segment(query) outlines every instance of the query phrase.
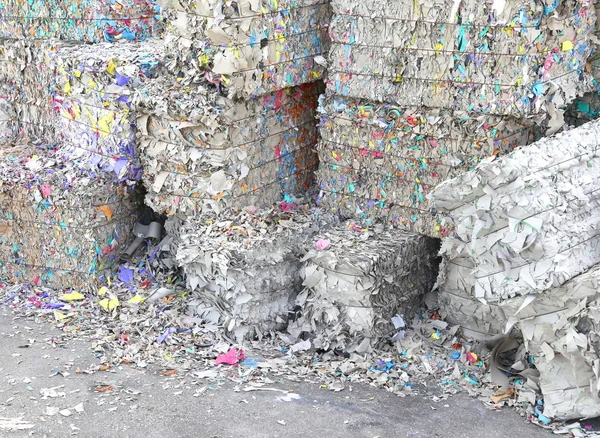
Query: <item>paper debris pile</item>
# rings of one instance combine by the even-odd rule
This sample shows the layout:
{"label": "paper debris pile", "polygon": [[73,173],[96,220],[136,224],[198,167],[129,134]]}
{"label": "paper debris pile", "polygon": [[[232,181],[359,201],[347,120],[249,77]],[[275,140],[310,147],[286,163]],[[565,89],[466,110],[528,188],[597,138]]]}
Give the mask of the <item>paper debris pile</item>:
{"label": "paper debris pile", "polygon": [[231,98],[245,98],[257,96],[320,79],[324,76],[326,55],[330,41],[327,33],[330,17],[329,0],[304,0],[297,2],[279,2],[268,0],[225,2],[214,0],[200,2],[188,0],[169,0],[165,2],[165,45],[169,56],[168,69],[178,75],[182,73],[185,83],[206,78],[223,90]]}
{"label": "paper debris pile", "polygon": [[83,2],[79,0],[1,0],[0,5],[0,37],[18,39],[58,39],[84,41],[89,43],[104,42],[113,42],[118,40],[141,41],[151,36],[160,34],[162,27],[159,7],[154,0],[121,0],[117,1],[87,0]]}
{"label": "paper debris pile", "polygon": [[405,2],[334,0],[332,6],[334,16],[331,25],[332,46],[329,57],[328,93],[383,102],[393,102],[406,106],[424,106],[523,117],[533,114],[550,114],[558,126],[562,125],[562,117],[555,113],[584,91],[591,91],[591,76],[586,73],[586,60],[593,50],[591,40],[596,22],[595,11],[589,0],[570,0],[552,3],[523,0],[484,2],[475,0],[446,2]]}
{"label": "paper debris pile", "polygon": [[372,351],[378,343],[392,336],[395,330],[404,327],[403,315],[411,319],[424,294],[430,291],[437,273],[436,253],[440,245],[436,239],[401,231],[372,231],[362,230],[351,222],[346,222],[309,240],[302,270],[303,290],[296,298],[300,316],[288,328],[288,332],[298,338],[305,335],[317,349],[340,349],[345,351],[362,353]]}
{"label": "paper debris pile", "polygon": [[136,217],[137,204],[128,187],[113,182],[102,175],[92,176],[81,173],[64,163],[54,151],[45,146],[24,145],[4,145],[0,152],[0,208],[1,214],[0,279],[1,283],[28,283],[62,289],[71,287],[84,288],[94,288],[100,277],[116,263],[118,252],[127,239]]}
{"label": "paper debris pile", "polygon": [[600,114],[600,93],[596,92],[591,92],[579,97],[571,103],[565,112],[565,120],[567,125],[575,127],[578,127],[586,123],[597,119]]}
{"label": "paper debris pile", "polygon": [[267,333],[285,328],[296,297],[300,291],[302,282],[300,276],[302,243],[316,233],[323,218],[312,217],[309,210],[284,201],[279,206],[264,210],[246,209],[227,220],[212,220],[190,219],[182,224],[176,250],[176,262],[182,267],[190,293],[188,308],[199,317],[221,327],[240,342],[246,337],[261,336]]}
{"label": "paper debris pile", "polygon": [[532,142],[540,135],[534,121],[440,109],[410,108],[334,96],[321,98],[319,110],[321,138],[318,147],[320,166],[317,176],[323,207],[338,212],[344,217],[353,217],[368,225],[383,220],[400,228],[434,236],[441,236],[440,222],[442,217],[430,208],[426,198],[431,189],[440,183],[474,167],[483,159],[496,154],[504,154],[512,151],[514,147]]}
{"label": "paper debris pile", "polygon": [[168,77],[163,77],[138,91],[139,105],[144,113],[138,121],[140,155],[144,170],[143,180],[147,190],[146,203],[158,212],[186,216],[218,214],[224,212],[235,212],[246,206],[267,207],[292,195],[305,193],[313,183],[314,171],[318,164],[315,146],[317,139],[315,112],[322,83],[314,83],[286,89],[254,99],[235,101],[221,96],[213,89],[200,86],[178,88],[173,86]]}
{"label": "paper debris pile", "polygon": [[162,42],[154,38],[141,43],[118,42],[89,45],[63,46],[48,54],[50,68],[55,76],[50,89],[52,96],[54,113],[53,117],[60,146],[60,155],[75,165],[93,172],[100,169],[113,174],[119,180],[140,180],[142,172],[137,153],[136,112],[132,105],[132,96],[136,89],[158,73],[159,63],[163,56]]}

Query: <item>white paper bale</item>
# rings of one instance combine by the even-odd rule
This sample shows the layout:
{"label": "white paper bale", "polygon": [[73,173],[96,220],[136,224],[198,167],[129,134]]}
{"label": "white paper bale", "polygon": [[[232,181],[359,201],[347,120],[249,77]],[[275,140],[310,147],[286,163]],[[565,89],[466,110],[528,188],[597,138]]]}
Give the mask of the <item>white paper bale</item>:
{"label": "white paper bale", "polygon": [[431,290],[437,273],[436,257],[439,246],[436,239],[411,233],[395,231],[375,232],[362,230],[348,221],[328,232],[321,233],[309,240],[303,266],[302,275],[304,291],[295,299],[302,315],[287,328],[293,336],[307,335],[316,348],[339,349],[362,352],[369,351],[380,342],[396,333],[392,318],[398,314],[409,314],[415,311],[423,295]]}
{"label": "white paper bale", "polygon": [[445,272],[443,290],[463,292],[476,299],[505,299],[557,287],[585,271],[600,261],[600,122],[592,122],[581,127],[521,148],[507,156],[481,164],[474,170],[441,184],[431,194],[432,205],[446,217],[442,229],[445,237],[441,251],[453,267]]}
{"label": "white paper bale", "polygon": [[192,219],[182,222],[177,241],[176,260],[183,270],[190,293],[188,309],[205,320],[221,326],[238,341],[285,328],[297,294],[301,288],[300,270],[301,266],[300,253],[302,242],[317,230],[315,222],[301,209],[294,212],[285,212],[278,206],[268,210],[246,210],[226,221],[207,221]]}
{"label": "white paper bale", "polygon": [[[600,266],[596,266],[562,286],[548,290],[530,305],[517,315],[519,321],[517,327],[521,330],[526,348],[533,357],[535,365],[540,373],[539,386],[544,399],[544,416],[560,420],[595,417],[600,416],[600,359],[599,355],[600,305]],[[535,307],[539,298],[542,302]]]}

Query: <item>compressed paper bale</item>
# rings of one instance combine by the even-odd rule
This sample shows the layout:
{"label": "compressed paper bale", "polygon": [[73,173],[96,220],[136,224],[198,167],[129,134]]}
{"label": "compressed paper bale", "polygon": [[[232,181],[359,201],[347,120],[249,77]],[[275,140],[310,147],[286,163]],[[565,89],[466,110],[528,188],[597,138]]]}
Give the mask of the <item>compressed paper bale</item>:
{"label": "compressed paper bale", "polygon": [[470,276],[462,280],[464,275],[456,271],[457,280],[446,275],[446,287],[462,289],[475,298],[507,298],[557,287],[586,270],[600,261],[600,161],[598,141],[600,122],[592,122],[581,127],[537,142],[496,160],[483,163],[473,171],[441,184],[431,194],[432,203],[445,217],[442,230],[447,237],[442,246],[442,252],[453,264],[473,266]]}
{"label": "compressed paper bale", "polygon": [[10,122],[7,122],[7,135],[14,139],[18,137],[42,138],[52,142],[54,138],[54,132],[51,96],[49,92],[53,77],[52,72],[48,65],[48,59],[46,55],[64,43],[53,41],[29,41],[10,39],[0,39],[0,85],[4,107],[10,116]]}
{"label": "compressed paper bale", "polygon": [[50,66],[55,76],[51,89],[54,111],[54,121],[60,142],[59,154],[82,168],[93,171],[99,168],[113,174],[119,179],[141,180],[141,166],[138,158],[136,140],[136,113],[132,103],[132,96],[136,89],[157,74],[159,63],[162,57],[162,44],[159,40],[151,39],[141,43],[132,44],[125,42],[61,47],[49,54]]}
{"label": "compressed paper bale", "polygon": [[124,185],[113,182],[102,175],[92,177],[66,165],[55,152],[46,146],[22,145],[4,145],[0,152],[0,172],[2,176],[0,186],[0,228],[4,231],[0,240],[0,282],[27,282],[59,288],[88,285],[92,289],[97,282],[99,275],[114,264],[122,247],[126,242],[136,217],[137,204],[131,190]]}
{"label": "compressed paper bale", "polygon": [[[223,211],[238,210],[246,206],[269,206],[287,196],[303,193],[313,184],[313,172],[319,162],[314,147],[317,141],[315,114],[320,84],[307,84],[300,87],[286,89],[255,99],[236,101],[196,88],[190,96],[177,90],[163,91],[165,102],[147,108],[148,114],[141,117],[139,142],[142,162],[145,170],[143,179],[148,192],[145,202],[156,211],[193,216],[203,211],[218,213]],[[182,109],[169,107],[170,102],[186,101],[193,97],[194,109],[182,120]],[[145,89],[141,94],[152,96],[155,90],[164,90],[162,81],[150,90]],[[207,102],[205,106],[198,106],[203,101]]]}
{"label": "compressed paper bale", "polygon": [[300,271],[301,264],[299,253],[303,240],[316,231],[315,222],[302,210],[292,213],[282,212],[279,207],[275,209],[243,211],[229,220],[216,222],[190,219],[182,223],[177,241],[176,259],[186,276],[187,285],[191,292],[188,308],[204,319],[222,326],[238,340],[285,327],[296,295],[301,288]]}
{"label": "compressed paper bale", "polygon": [[414,312],[422,295],[430,291],[434,283],[437,272],[436,254],[439,247],[438,240],[417,234],[398,231],[363,231],[349,221],[330,231],[322,233],[309,240],[302,270],[304,291],[298,296],[297,303],[301,310],[301,317],[288,327],[289,332],[298,336],[305,331],[313,340],[313,345],[317,348],[334,349],[339,348],[348,351],[368,351],[380,341],[394,334],[392,319],[396,314],[409,314]]}
{"label": "compressed paper bale", "polygon": [[535,121],[429,108],[407,108],[361,100],[329,97],[321,100],[319,109],[321,139],[317,148],[320,160],[320,167],[317,176],[323,207],[337,211],[344,217],[353,217],[368,224],[382,218],[398,227],[440,237],[440,216],[430,211],[426,197],[430,190],[438,184],[476,166],[479,161],[492,155],[510,152],[516,147],[534,141],[539,134]]}
{"label": "compressed paper bale", "polygon": [[[598,349],[600,322],[600,266],[597,266],[559,287],[548,290],[538,297],[518,315],[517,327],[522,331],[524,343],[540,373],[539,384],[544,400],[544,415],[558,420],[567,420],[585,417],[597,417],[600,413],[600,383],[598,373]],[[537,304],[538,299],[547,304],[545,309],[541,304]]]}
{"label": "compressed paper bale", "polygon": [[165,43],[170,56],[169,69],[175,72],[182,72],[189,79],[207,75],[213,83],[224,89],[230,98],[239,97],[244,98],[266,94],[281,89],[315,81],[325,76],[324,57],[329,47],[328,27],[330,18],[329,1],[305,0],[298,2],[275,2],[268,0],[232,2],[211,1],[201,2],[171,0],[166,2],[165,15],[166,28]]}
{"label": "compressed paper bale", "polygon": [[18,39],[58,39],[82,41],[90,43],[113,42],[119,40],[140,41],[152,36],[160,35],[162,28],[159,6],[153,0],[121,0],[117,1],[93,0],[1,0],[0,5],[0,36]]}
{"label": "compressed paper bale", "polygon": [[596,21],[595,11],[588,0],[565,0],[549,6],[530,0],[489,3],[471,0],[466,2],[408,3],[340,1],[332,2],[334,17],[331,24],[332,46],[329,56],[328,92],[350,97],[397,103],[406,106],[425,106],[458,109],[502,115],[511,114],[519,117],[552,111],[567,104],[579,94],[591,89],[591,76],[585,74],[586,59],[592,52],[591,38]]}

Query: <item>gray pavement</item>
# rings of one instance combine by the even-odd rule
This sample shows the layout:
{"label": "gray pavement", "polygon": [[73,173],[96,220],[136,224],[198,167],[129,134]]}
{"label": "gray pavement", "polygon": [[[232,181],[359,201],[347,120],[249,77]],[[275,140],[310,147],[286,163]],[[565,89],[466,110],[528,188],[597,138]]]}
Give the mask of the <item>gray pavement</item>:
{"label": "gray pavement", "polygon": [[[200,386],[184,375],[164,376],[159,369],[138,369],[126,366],[90,375],[76,372],[98,364],[88,340],[75,338],[59,348],[42,341],[59,332],[49,324],[37,324],[31,320],[15,319],[0,308],[0,417],[18,417],[35,425],[28,431],[0,432],[0,436],[19,437],[113,437],[171,438],[176,437],[226,438],[301,437],[429,437],[549,437],[551,433],[527,422],[511,409],[488,411],[480,402],[465,395],[458,395],[437,403],[420,397],[402,397],[364,385],[353,385],[351,391],[332,392],[312,382],[277,381],[271,387],[293,392],[294,396],[287,396],[282,392],[262,391],[236,392],[231,381],[209,387],[199,395]],[[65,396],[42,398],[41,388],[53,388]],[[45,415],[48,408],[69,409],[72,415]],[[96,384],[111,385],[113,390],[105,392],[95,392]],[[81,402],[85,411],[78,413],[74,408]],[[31,339],[37,340],[29,348],[21,348]],[[66,377],[56,371],[69,373]]]}

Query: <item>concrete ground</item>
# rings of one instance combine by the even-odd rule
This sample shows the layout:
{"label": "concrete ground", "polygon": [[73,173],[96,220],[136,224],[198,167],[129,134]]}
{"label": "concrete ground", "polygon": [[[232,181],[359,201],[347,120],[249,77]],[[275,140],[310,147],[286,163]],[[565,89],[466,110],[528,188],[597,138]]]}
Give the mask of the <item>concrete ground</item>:
{"label": "concrete ground", "polygon": [[[32,430],[0,432],[0,436],[19,437],[120,437],[166,438],[175,437],[224,438],[303,437],[429,437],[529,437],[533,438],[551,436],[550,432],[528,423],[513,410],[489,411],[480,402],[463,395],[436,403],[420,397],[400,397],[368,386],[352,385],[352,391],[333,392],[309,382],[278,381],[270,387],[286,391],[293,390],[294,395],[273,391],[235,392],[233,383],[228,382],[199,391],[203,386],[192,383],[193,379],[185,376],[163,376],[161,370],[136,368],[128,366],[94,374],[76,373],[77,368],[84,370],[99,363],[91,351],[89,341],[77,338],[58,348],[42,341],[59,332],[47,324],[38,324],[22,319],[15,319],[0,310],[0,418],[22,417],[24,421],[34,424]],[[48,408],[69,409],[70,416],[47,415]],[[111,385],[113,390],[97,393],[98,385]],[[31,339],[37,340],[29,348],[22,348]],[[46,392],[46,398],[40,392],[44,388],[55,388]]]}

